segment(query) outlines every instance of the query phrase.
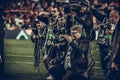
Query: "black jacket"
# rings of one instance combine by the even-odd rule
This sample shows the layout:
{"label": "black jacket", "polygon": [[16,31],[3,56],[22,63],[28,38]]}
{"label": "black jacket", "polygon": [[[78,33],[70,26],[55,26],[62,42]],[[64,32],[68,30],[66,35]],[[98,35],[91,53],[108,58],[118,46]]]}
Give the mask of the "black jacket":
{"label": "black jacket", "polygon": [[80,38],[78,41],[72,42],[68,45],[72,47],[71,58],[71,69],[76,72],[80,73],[87,69],[88,62],[87,55],[89,52],[89,44],[88,40],[87,40]]}
{"label": "black jacket", "polygon": [[120,65],[120,19],[118,23],[119,24],[117,24],[115,29],[113,33],[112,40],[112,53],[114,56],[113,55],[113,60],[115,63]]}
{"label": "black jacket", "polygon": [[[85,35],[86,39],[90,41],[95,39],[95,33],[93,29],[93,16],[91,12],[87,11],[84,13],[79,13],[78,16],[75,17],[75,18],[79,23],[83,25],[83,29],[85,30],[86,36]],[[84,32],[83,31],[83,33],[84,33]]]}

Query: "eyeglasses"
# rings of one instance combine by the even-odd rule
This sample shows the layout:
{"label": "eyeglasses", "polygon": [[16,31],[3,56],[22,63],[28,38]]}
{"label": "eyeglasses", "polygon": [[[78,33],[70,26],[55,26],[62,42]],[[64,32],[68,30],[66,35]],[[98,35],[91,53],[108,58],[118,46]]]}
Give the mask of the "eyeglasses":
{"label": "eyeglasses", "polygon": [[54,11],[54,13],[58,11],[54,10],[52,10],[53,13]]}
{"label": "eyeglasses", "polygon": [[71,34],[75,34],[79,32],[71,32]]}

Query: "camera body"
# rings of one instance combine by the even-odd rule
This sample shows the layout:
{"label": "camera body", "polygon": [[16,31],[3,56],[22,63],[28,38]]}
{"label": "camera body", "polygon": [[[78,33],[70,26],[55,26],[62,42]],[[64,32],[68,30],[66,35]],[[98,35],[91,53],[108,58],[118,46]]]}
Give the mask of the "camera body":
{"label": "camera body", "polygon": [[70,14],[68,13],[74,12],[78,13],[80,8],[81,8],[81,7],[80,3],[76,2],[77,3],[71,3],[67,5],[64,6],[64,13],[66,14]]}
{"label": "camera body", "polygon": [[[59,31],[59,35],[63,35],[67,34],[67,31],[65,27],[61,27]],[[57,39],[58,44],[59,43],[61,43],[65,42],[65,41],[64,37],[61,37]]]}
{"label": "camera body", "polygon": [[110,30],[112,26],[110,22],[107,22],[104,26],[105,29],[109,29]]}

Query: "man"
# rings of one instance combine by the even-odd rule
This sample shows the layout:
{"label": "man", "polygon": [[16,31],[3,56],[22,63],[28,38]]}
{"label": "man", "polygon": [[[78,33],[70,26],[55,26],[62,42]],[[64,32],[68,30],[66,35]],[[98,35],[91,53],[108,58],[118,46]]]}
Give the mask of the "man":
{"label": "man", "polygon": [[120,34],[120,30],[119,32],[120,28],[120,15],[118,11],[116,10],[114,10],[110,12],[110,20],[114,25],[115,23],[116,28],[115,26],[115,29],[113,33],[112,40],[112,51],[111,52],[112,56],[112,60],[111,58],[112,64],[110,66],[112,70],[111,74],[113,75],[109,75],[112,77],[111,78],[107,77],[110,78],[106,80],[120,80],[120,52],[119,54],[120,50],[120,36],[119,38]]}
{"label": "man", "polygon": [[95,5],[92,12],[95,16],[99,22],[99,25],[95,26],[98,28],[99,32],[98,33],[97,44],[99,45],[100,55],[100,62],[103,72],[104,76],[106,77],[108,70],[108,63],[109,61],[106,56],[111,52],[111,39],[114,28],[115,27],[113,23],[108,19],[109,15],[106,15],[105,11],[104,10],[103,5],[100,5],[100,6],[96,8]]}
{"label": "man", "polygon": [[80,24],[84,25],[83,26],[83,34],[86,38],[86,39],[90,41],[95,39],[95,34],[93,32],[93,19],[92,21],[93,17],[92,13],[88,10],[89,8],[88,3],[84,1],[80,3],[81,7],[80,6],[79,11],[75,17],[75,18],[79,23]]}
{"label": "man", "polygon": [[[42,49],[46,49],[42,51],[44,51],[43,55],[44,53],[43,61],[45,66],[48,71],[49,69],[48,60],[49,56],[51,58],[48,54],[50,53],[48,52],[51,46],[54,45],[55,36],[54,33],[54,29],[53,28],[56,23],[58,16],[59,13],[57,8],[52,6],[51,7],[51,8],[49,12],[40,12],[42,13],[38,16],[38,20],[44,23],[45,23],[46,26],[45,27],[43,30],[44,30],[42,34],[44,33],[45,34],[40,36],[45,38],[43,39],[45,39],[43,43],[46,44],[42,46]],[[51,75],[47,77],[48,80],[53,78],[51,76]],[[42,38],[41,40],[43,40]]]}
{"label": "man", "polygon": [[70,32],[71,30],[71,35],[63,35],[61,36],[65,38],[64,39],[68,42],[68,48],[66,52],[64,67],[66,71],[66,73],[64,77],[64,80],[87,80],[87,78],[83,76],[83,75],[87,68],[88,62],[87,56],[86,56],[89,52],[90,47],[89,46],[89,42],[86,40],[85,39],[82,35],[82,27],[79,25],[75,25],[71,27]]}

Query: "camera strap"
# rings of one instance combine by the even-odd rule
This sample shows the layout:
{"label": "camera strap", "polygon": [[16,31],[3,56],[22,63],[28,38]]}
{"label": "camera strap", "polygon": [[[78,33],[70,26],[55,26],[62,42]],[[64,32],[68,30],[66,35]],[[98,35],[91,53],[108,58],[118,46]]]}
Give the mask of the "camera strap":
{"label": "camera strap", "polygon": [[72,48],[73,47],[69,46],[66,54],[64,67],[66,69],[71,68],[71,54]]}

